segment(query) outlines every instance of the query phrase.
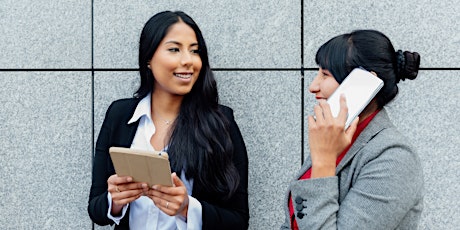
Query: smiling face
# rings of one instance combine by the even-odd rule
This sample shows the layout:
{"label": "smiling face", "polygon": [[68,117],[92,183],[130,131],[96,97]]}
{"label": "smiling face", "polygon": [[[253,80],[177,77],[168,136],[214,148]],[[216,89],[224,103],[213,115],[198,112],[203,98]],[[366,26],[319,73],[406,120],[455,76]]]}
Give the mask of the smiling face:
{"label": "smiling face", "polygon": [[152,58],[149,62],[149,65],[155,79],[154,84],[154,93],[167,93],[176,96],[182,96],[190,92],[194,84],[197,80],[202,66],[202,62],[199,53],[198,42],[194,30],[189,26],[180,20],[178,23],[172,25],[167,33],[159,45]]}
{"label": "smiling face", "polygon": [[325,69],[319,68],[317,76],[314,79],[311,83],[309,87],[309,91],[314,94],[315,94],[315,98],[318,100],[324,99],[328,99],[337,88],[339,84],[334,77],[329,71]]}

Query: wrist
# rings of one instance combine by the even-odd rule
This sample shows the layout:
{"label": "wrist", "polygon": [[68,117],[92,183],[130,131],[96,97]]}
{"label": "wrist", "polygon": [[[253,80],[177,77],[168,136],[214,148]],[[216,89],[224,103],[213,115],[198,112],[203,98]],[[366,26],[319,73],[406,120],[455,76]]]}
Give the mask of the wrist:
{"label": "wrist", "polygon": [[189,205],[185,206],[183,210],[182,210],[180,214],[184,219],[185,217],[185,221],[187,218],[188,206]]}
{"label": "wrist", "polygon": [[311,178],[318,178],[335,176],[335,172],[336,168],[335,161],[334,164],[312,164]]}
{"label": "wrist", "polygon": [[111,215],[115,217],[115,216],[119,216],[121,213],[123,206],[113,205],[112,204]]}

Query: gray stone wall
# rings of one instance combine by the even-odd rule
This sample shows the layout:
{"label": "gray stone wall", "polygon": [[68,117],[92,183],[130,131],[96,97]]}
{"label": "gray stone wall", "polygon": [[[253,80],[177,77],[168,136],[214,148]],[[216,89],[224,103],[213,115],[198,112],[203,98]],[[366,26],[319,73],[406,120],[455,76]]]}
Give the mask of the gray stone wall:
{"label": "gray stone wall", "polygon": [[[250,229],[278,229],[283,219],[283,196],[288,183],[301,163],[301,150],[308,147],[302,135],[307,136],[305,118],[310,113],[314,99],[308,92],[308,85],[315,75],[314,55],[318,47],[334,35],[364,28],[378,29],[388,35],[397,49],[417,51],[422,55],[422,67],[417,80],[400,83],[400,95],[388,106],[392,120],[415,146],[423,161],[426,185],[425,209],[420,229],[454,229],[460,226],[459,170],[460,166],[459,147],[460,140],[458,104],[460,95],[460,62],[459,3],[455,0],[436,1],[424,0],[410,0],[406,1],[386,0],[374,1],[352,0],[323,1],[301,0],[272,1],[268,0],[236,1],[214,0],[190,1],[172,0],[150,1],[111,1],[101,0],[85,1],[3,0],[0,4],[0,101],[1,107],[0,118],[0,225],[4,229],[92,229],[93,225],[86,212],[91,176],[91,156],[104,114],[111,100],[132,96],[138,85],[137,62],[137,45],[140,32],[146,20],[155,13],[165,10],[183,10],[193,17],[201,27],[209,48],[210,60],[218,81],[221,103],[232,107],[248,148],[249,160]],[[306,68],[303,77],[300,70],[302,66]],[[93,226],[97,229],[110,229],[106,227]]]}

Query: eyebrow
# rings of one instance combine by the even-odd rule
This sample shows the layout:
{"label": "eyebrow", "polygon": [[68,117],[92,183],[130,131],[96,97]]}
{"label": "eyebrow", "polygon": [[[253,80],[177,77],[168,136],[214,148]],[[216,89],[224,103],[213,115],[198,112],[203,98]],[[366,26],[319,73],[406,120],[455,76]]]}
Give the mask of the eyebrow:
{"label": "eyebrow", "polygon": [[[170,43],[178,45],[183,45],[179,42],[175,41],[168,41],[164,43],[166,44],[170,44]],[[197,41],[196,43],[193,43],[189,46],[198,46],[198,45]]]}

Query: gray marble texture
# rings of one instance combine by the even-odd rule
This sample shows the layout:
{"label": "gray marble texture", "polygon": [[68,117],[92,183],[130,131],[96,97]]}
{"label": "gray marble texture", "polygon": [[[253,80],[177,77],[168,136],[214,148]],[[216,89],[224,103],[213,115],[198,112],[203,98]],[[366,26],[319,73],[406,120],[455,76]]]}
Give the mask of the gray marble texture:
{"label": "gray marble texture", "polygon": [[[233,108],[248,149],[249,159],[249,175],[250,229],[277,229],[283,220],[283,195],[290,180],[300,166],[302,145],[307,148],[306,140],[302,143],[301,121],[310,113],[314,98],[308,94],[308,84],[316,73],[312,71],[305,71],[304,110],[302,115],[302,92],[300,71],[286,71],[286,68],[301,69],[301,49],[304,48],[304,67],[315,68],[314,55],[318,47],[333,36],[360,28],[378,29],[388,35],[397,49],[417,51],[422,55],[422,68],[453,68],[449,70],[422,70],[417,80],[402,82],[400,95],[388,107],[392,119],[414,145],[422,158],[426,185],[426,199],[420,229],[454,229],[460,226],[458,171],[460,161],[457,155],[460,134],[458,122],[459,74],[460,60],[457,54],[460,47],[458,27],[460,4],[455,0],[364,1],[356,0],[319,1],[303,0],[303,19],[301,15],[301,1],[219,1],[210,0],[194,1],[165,0],[157,1],[111,1],[105,0],[83,1],[21,1],[5,0],[0,3],[0,102],[3,106],[0,113],[0,144],[4,147],[0,152],[0,226],[5,229],[92,229],[93,225],[86,210],[91,179],[91,155],[106,109],[113,100],[132,96],[138,86],[139,77],[137,71],[120,71],[126,68],[137,68],[137,54],[139,34],[144,24],[154,13],[165,10],[182,10],[192,16],[199,25],[207,42],[212,67],[222,71],[215,71],[220,94],[220,102]],[[53,69],[50,71],[25,71],[25,69]],[[92,74],[91,70],[92,62],[97,70]],[[94,225],[94,229],[112,229]],[[73,72],[68,69],[81,69]]]}
{"label": "gray marble texture", "polygon": [[399,83],[400,92],[396,99],[388,106],[390,116],[397,127],[407,136],[407,140],[413,143],[421,158],[425,177],[425,208],[422,217],[421,229],[456,229],[460,224],[460,186],[458,182],[460,177],[460,162],[459,158],[460,128],[458,122],[460,118],[458,107],[460,95],[460,85],[457,71],[421,71],[416,80]]}
{"label": "gray marble texture", "polygon": [[0,103],[2,107],[0,115],[0,144],[3,148],[0,152],[0,211],[2,215],[0,222],[1,229],[91,229],[91,222],[86,211],[90,184],[91,166],[91,99],[91,78],[89,73],[72,72],[8,73],[2,72],[0,76],[2,87],[0,94]]}
{"label": "gray marble texture", "polygon": [[299,49],[301,32],[300,27],[301,19],[298,1],[214,1],[210,0],[202,1],[153,1],[149,3],[137,1],[95,1],[94,14],[94,35],[95,41],[94,52],[95,60],[94,64],[96,68],[137,68],[137,52],[132,52],[138,49],[139,36],[145,22],[155,13],[164,10],[182,10],[191,16],[200,27],[206,40],[209,51],[211,66],[215,68],[299,68],[301,54]]}
{"label": "gray marble texture", "polygon": [[283,211],[282,207],[284,195],[288,184],[292,179],[296,169],[300,167],[300,154],[301,133],[300,124],[302,120],[300,102],[300,95],[301,89],[299,73],[278,71],[274,72],[236,72],[216,72],[220,95],[221,103],[234,109],[236,119],[244,138],[248,152],[249,164],[249,179],[250,229],[277,229],[283,220]]}
{"label": "gray marble texture", "polygon": [[0,69],[32,68],[37,69],[48,69],[91,68],[91,1],[36,1],[28,0],[22,1],[6,0],[2,0],[0,4],[0,48],[2,55],[0,59]]}
{"label": "gray marble texture", "polygon": [[346,0],[322,1],[304,0],[304,47],[305,67],[316,67],[314,56],[319,46],[334,36],[352,31],[356,29],[375,29],[381,31],[389,37],[396,49],[415,51],[420,53],[422,57],[421,67],[459,67],[460,59],[458,52],[460,48],[460,32],[459,28],[460,14],[460,5],[458,0],[449,0],[441,1],[423,0],[417,1],[413,0],[407,1],[384,0],[378,1]]}

